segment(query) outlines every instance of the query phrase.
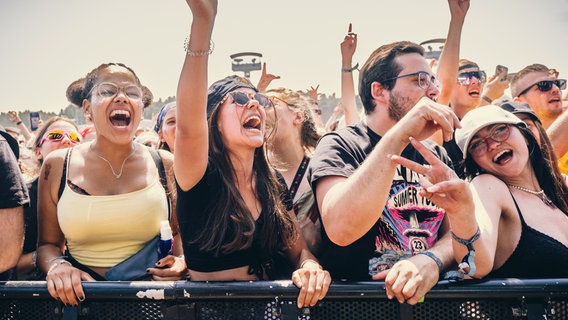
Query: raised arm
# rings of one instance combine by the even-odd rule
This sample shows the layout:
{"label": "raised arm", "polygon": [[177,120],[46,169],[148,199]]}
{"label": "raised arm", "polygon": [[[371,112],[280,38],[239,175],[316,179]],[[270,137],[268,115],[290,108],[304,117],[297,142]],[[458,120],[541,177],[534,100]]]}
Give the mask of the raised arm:
{"label": "raised arm", "polygon": [[280,76],[268,73],[267,74],[266,66],[266,62],[264,62],[263,65],[261,77],[258,82],[257,89],[261,92],[265,92],[268,87],[272,81],[276,79],[280,79]]}
{"label": "raised arm", "polygon": [[174,153],[175,157],[174,170],[177,182],[183,190],[188,190],[200,180],[206,169],[208,158],[208,142],[207,107],[208,69],[208,57],[213,49],[211,39],[217,8],[217,0],[186,0],[191,10],[193,17],[189,34],[189,39],[187,43],[186,54],[177,89],[177,124]]}
{"label": "raised arm", "polygon": [[449,104],[452,91],[457,84],[458,67],[460,51],[461,35],[466,14],[469,8],[469,0],[448,0],[451,16],[447,37],[438,63],[437,75],[441,83],[441,91],[438,98],[438,102],[445,105]]}
{"label": "raised arm", "polygon": [[357,47],[357,34],[352,32],[352,24],[349,24],[348,33],[340,45],[342,58],[341,81],[341,101],[344,109],[345,121],[347,126],[354,124],[360,121],[359,114],[356,105],[354,80],[353,79],[353,71],[358,67],[352,65],[352,59]]}

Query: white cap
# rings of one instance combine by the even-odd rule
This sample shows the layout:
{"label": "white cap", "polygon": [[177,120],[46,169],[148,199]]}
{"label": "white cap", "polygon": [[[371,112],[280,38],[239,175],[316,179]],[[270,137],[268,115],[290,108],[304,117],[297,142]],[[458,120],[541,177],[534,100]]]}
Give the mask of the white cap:
{"label": "white cap", "polygon": [[169,240],[173,237],[171,228],[168,220],[164,220],[160,222],[160,230],[161,240]]}
{"label": "white cap", "polygon": [[491,105],[479,107],[468,112],[460,122],[462,127],[455,130],[455,139],[456,143],[463,153],[463,159],[466,159],[468,153],[467,150],[473,136],[479,131],[485,127],[494,124],[502,123],[505,124],[525,124],[522,120],[510,112],[504,110],[498,106]]}

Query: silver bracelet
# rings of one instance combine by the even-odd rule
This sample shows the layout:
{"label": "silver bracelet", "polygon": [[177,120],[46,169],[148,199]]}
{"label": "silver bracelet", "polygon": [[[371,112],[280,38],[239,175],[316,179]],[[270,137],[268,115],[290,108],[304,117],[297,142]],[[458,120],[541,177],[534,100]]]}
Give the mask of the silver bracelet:
{"label": "silver bracelet", "polygon": [[215,46],[213,40],[210,40],[210,46],[208,50],[206,50],[192,51],[189,47],[189,42],[190,36],[187,36],[184,42],[184,51],[185,49],[187,55],[190,56],[194,57],[199,56],[205,56],[210,55],[213,53]]}

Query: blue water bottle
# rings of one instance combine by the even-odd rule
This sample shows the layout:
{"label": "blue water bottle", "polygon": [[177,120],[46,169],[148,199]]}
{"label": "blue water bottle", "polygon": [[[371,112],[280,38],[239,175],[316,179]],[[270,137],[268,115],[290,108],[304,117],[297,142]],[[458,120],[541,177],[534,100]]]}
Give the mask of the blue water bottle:
{"label": "blue water bottle", "polygon": [[168,220],[165,220],[160,222],[160,232],[159,255],[159,259],[161,259],[171,254],[172,254],[172,231]]}

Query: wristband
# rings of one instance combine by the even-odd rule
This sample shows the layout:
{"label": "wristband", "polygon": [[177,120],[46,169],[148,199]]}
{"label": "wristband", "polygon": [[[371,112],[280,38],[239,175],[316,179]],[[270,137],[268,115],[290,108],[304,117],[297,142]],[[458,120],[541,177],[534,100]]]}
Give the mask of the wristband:
{"label": "wristband", "polygon": [[358,70],[359,64],[358,62],[354,67],[350,68],[342,68],[341,71],[345,73],[349,73],[353,71],[354,70]]}
{"label": "wristband", "polygon": [[434,260],[437,265],[439,269],[439,273],[442,273],[443,267],[442,261],[432,252],[430,251],[421,251],[416,254],[422,254],[427,256],[433,260]]}
{"label": "wristband", "polygon": [[481,98],[486,101],[490,104],[494,101],[485,95],[482,95]]}

